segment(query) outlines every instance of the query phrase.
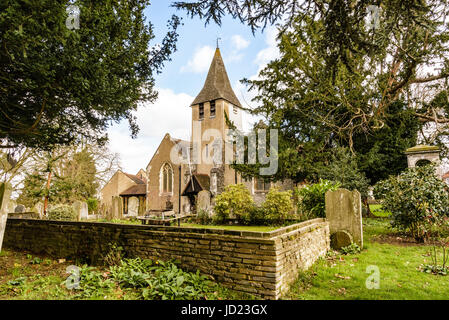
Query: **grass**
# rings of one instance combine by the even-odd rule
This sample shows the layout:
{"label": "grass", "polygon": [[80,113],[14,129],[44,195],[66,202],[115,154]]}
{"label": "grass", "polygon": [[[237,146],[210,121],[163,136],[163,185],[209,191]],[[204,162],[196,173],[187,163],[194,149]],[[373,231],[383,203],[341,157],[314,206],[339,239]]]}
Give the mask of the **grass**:
{"label": "grass", "polygon": [[[323,300],[333,299],[356,300],[368,299],[373,300],[406,300],[411,299],[426,300],[449,299],[448,293],[449,277],[429,274],[418,271],[419,266],[430,262],[429,252],[432,247],[414,245],[406,246],[374,242],[374,235],[390,233],[388,222],[374,219],[366,219],[364,225],[365,244],[361,254],[351,255],[331,254],[327,257],[319,260],[316,264],[307,271],[301,273],[284,298],[288,299]],[[368,267],[373,266],[378,267],[380,278],[380,289],[368,289],[365,284],[370,274]]]}
{"label": "grass", "polygon": [[391,213],[386,211],[383,211],[380,204],[370,204],[369,206],[371,211],[373,214],[374,215],[378,217],[387,217],[391,215]]}

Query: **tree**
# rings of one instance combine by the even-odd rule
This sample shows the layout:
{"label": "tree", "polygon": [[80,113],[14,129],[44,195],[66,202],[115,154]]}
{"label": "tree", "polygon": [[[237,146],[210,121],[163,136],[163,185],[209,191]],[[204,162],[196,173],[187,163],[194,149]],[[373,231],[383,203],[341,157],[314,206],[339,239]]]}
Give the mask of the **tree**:
{"label": "tree", "polygon": [[[56,144],[69,144],[81,137],[100,143],[106,140],[105,130],[112,121],[127,119],[133,136],[137,135],[138,129],[132,114],[140,102],[154,102],[157,96],[154,86],[154,75],[159,72],[172,53],[176,50],[177,32],[180,20],[174,15],[168,24],[169,30],[160,46],[150,47],[150,41],[154,39],[153,26],[145,22],[144,10],[149,4],[148,0],[121,1],[115,0],[102,1],[84,0],[66,2],[53,0],[31,1],[4,0],[0,5],[0,148],[24,146],[49,150]],[[68,4],[76,5],[79,10],[79,28],[73,28],[70,10]]]}
{"label": "tree", "polygon": [[[334,135],[333,139],[346,139],[352,150],[354,134],[370,132],[383,127],[393,104],[400,100],[407,101],[408,108],[418,110],[424,101],[415,101],[412,88],[420,86],[428,91],[438,92],[438,88],[447,89],[443,80],[449,77],[447,42],[449,31],[446,27],[448,1],[396,0],[377,2],[379,23],[373,23],[369,8],[372,2],[361,0],[337,0],[333,1],[319,0],[307,0],[300,2],[293,0],[267,1],[257,0],[202,0],[191,2],[178,1],[172,5],[204,19],[206,23],[213,21],[220,24],[224,14],[230,14],[255,30],[277,22],[280,27],[280,46],[283,56],[269,65],[260,75],[264,80],[246,81],[253,88],[261,90],[258,101],[264,104],[267,115],[285,116],[285,112],[298,113],[298,109],[302,109],[304,118],[310,118],[308,122],[323,123],[317,130],[325,129]],[[425,121],[449,123],[448,112],[430,108],[424,112],[415,112],[416,116]],[[439,66],[426,73],[422,72],[430,66]],[[272,108],[282,108],[279,113]],[[291,120],[286,126],[295,123]],[[260,108],[257,113],[264,114]]]}

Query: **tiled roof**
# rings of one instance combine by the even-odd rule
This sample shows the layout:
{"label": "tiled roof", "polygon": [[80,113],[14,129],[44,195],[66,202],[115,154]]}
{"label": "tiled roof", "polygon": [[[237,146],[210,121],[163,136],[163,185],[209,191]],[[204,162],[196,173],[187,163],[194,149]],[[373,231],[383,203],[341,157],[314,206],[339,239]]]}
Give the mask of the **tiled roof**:
{"label": "tiled roof", "polygon": [[137,184],[145,184],[145,181],[144,181],[138,177],[138,176],[126,173],[123,173]]}
{"label": "tiled roof", "polygon": [[221,98],[228,101],[234,105],[238,107],[242,107],[231,86],[219,49],[217,48],[210,67],[205,83],[202,89],[191,105],[195,105],[201,103],[214,100]]}
{"label": "tiled roof", "polygon": [[120,192],[120,196],[140,195],[146,195],[146,185],[144,184],[138,184],[133,186],[132,186],[121,193]]}
{"label": "tiled roof", "polygon": [[445,179],[449,179],[449,171],[445,173],[442,178]]}

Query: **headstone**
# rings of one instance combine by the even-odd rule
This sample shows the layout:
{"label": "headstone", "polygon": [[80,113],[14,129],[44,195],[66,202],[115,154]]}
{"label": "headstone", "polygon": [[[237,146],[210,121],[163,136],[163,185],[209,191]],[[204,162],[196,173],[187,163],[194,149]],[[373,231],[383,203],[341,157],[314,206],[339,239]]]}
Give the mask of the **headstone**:
{"label": "headstone", "polygon": [[4,183],[0,183],[0,253],[2,247],[3,239],[7,221],[8,213],[6,210],[7,205],[9,201],[11,193],[11,189],[9,185],[9,184]]}
{"label": "headstone", "polygon": [[77,217],[78,221],[82,219],[86,219],[88,216],[88,207],[86,202],[79,201],[75,201],[73,205],[73,207],[77,215]]}
{"label": "headstone", "polygon": [[118,196],[116,196],[112,198],[111,218],[112,219],[118,219],[122,217],[122,202],[120,197]]}
{"label": "headstone", "polygon": [[207,212],[211,211],[210,210],[211,204],[211,199],[210,192],[206,190],[203,190],[198,193],[197,202],[197,212],[199,212],[203,210]]}
{"label": "headstone", "polygon": [[128,216],[137,216],[138,214],[139,205],[139,201],[137,197],[130,197],[128,201]]}
{"label": "headstone", "polygon": [[12,200],[11,200],[7,203],[6,208],[6,212],[9,213],[14,212],[14,208],[15,209],[17,205],[16,201]]}
{"label": "headstone", "polygon": [[36,203],[32,211],[37,213],[38,214],[40,219],[42,219],[43,218],[44,206],[41,202],[37,202],[39,203]]}
{"label": "headstone", "polygon": [[16,206],[14,210],[15,213],[21,213],[25,212],[25,208],[26,209],[24,205],[19,204],[19,205]]}
{"label": "headstone", "polygon": [[332,248],[338,250],[342,248],[350,245],[353,241],[353,237],[347,231],[343,230],[339,231],[337,231],[331,235],[331,243],[330,243]]}
{"label": "headstone", "polygon": [[[339,190],[326,192],[325,201],[326,217],[329,223],[331,237],[335,237],[334,234],[341,231],[347,232],[352,238],[354,242],[358,244],[362,249],[363,245],[362,213],[361,196],[357,190],[351,191],[344,189],[337,189]],[[340,234],[336,236],[340,239],[344,238],[344,234]]]}

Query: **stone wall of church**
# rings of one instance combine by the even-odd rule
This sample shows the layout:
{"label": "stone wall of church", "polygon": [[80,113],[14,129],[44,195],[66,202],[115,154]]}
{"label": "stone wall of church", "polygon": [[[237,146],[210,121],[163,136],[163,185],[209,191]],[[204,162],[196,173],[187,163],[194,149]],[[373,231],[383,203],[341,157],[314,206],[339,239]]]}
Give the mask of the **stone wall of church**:
{"label": "stone wall of church", "polygon": [[115,243],[123,247],[127,256],[164,260],[178,259],[183,269],[194,271],[199,270],[204,274],[212,276],[216,281],[231,289],[252,294],[267,299],[277,299],[288,290],[289,286],[296,278],[298,271],[309,267],[329,250],[329,223],[323,219],[316,219],[275,230],[271,232],[257,232],[191,228],[134,225],[88,222],[71,222],[8,218],[3,246],[12,249],[25,250],[35,253],[47,254],[56,258],[83,259],[93,264],[101,263],[102,257],[108,252],[110,243]]}

